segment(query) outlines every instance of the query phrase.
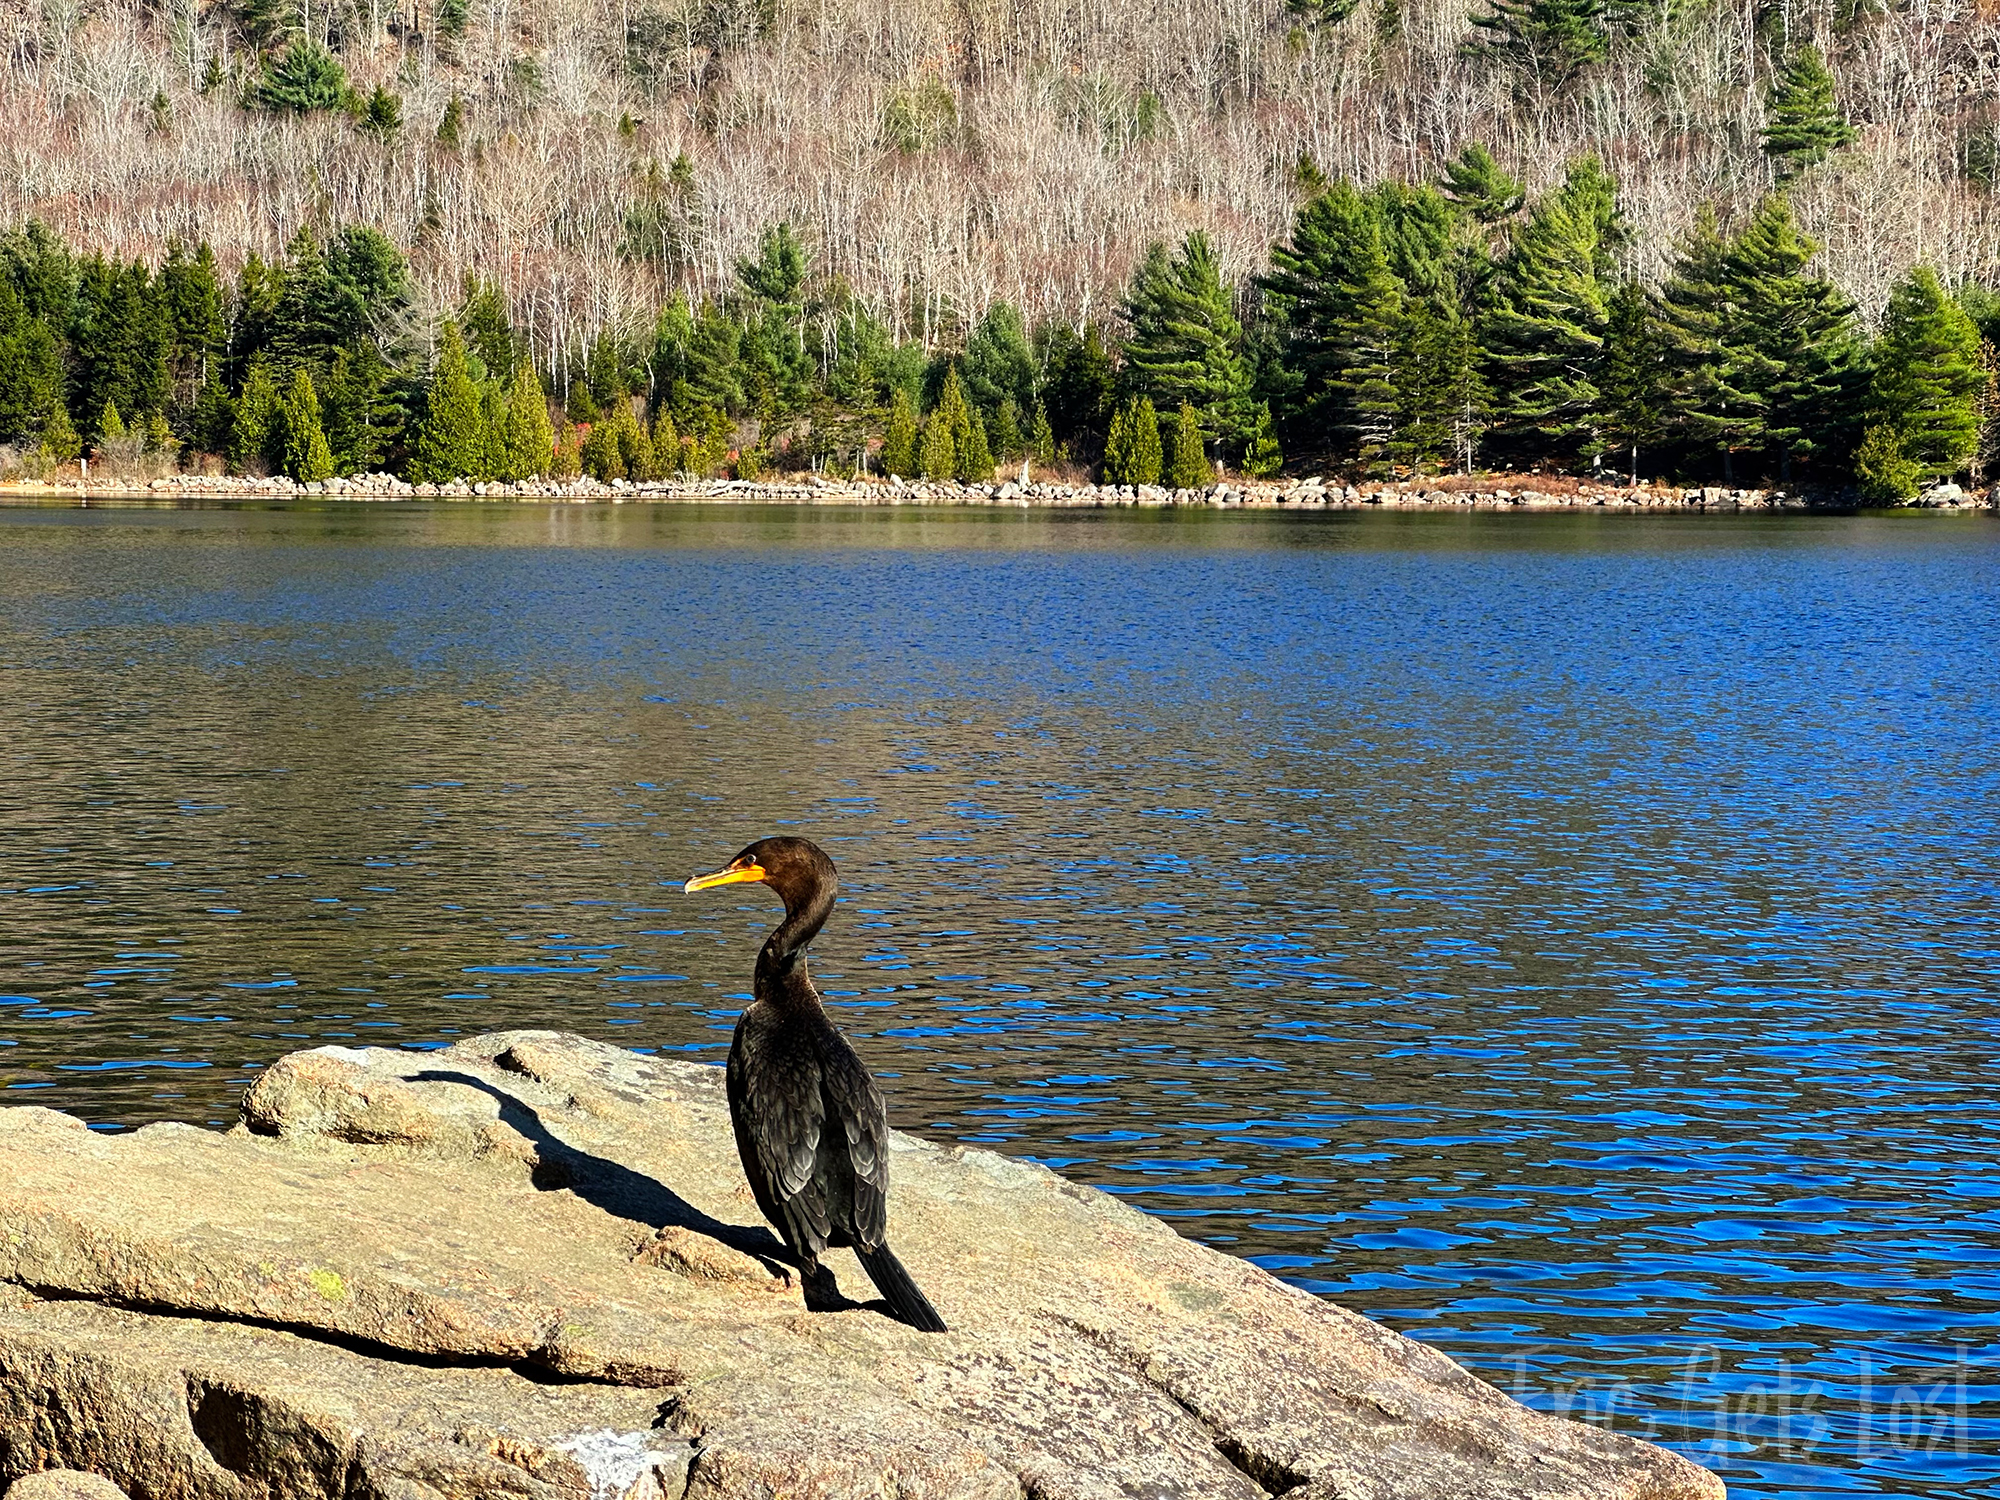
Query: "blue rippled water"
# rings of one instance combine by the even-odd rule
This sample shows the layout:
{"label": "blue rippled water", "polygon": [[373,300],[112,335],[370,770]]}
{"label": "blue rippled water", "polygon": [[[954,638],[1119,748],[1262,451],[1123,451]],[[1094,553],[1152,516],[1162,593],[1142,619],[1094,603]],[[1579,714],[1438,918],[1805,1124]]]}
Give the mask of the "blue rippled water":
{"label": "blue rippled water", "polygon": [[551,1025],[719,1061],[770,905],[749,888],[685,899],[677,883],[778,827],[810,832],[841,861],[846,898],[814,961],[906,1128],[1034,1156],[1451,1353],[1524,1400],[1670,1443],[1726,1476],[1736,1497],[2000,1495],[2000,650],[2000,524],[1951,517],[1188,516],[451,507],[1,512],[0,1069],[11,1102],[49,1102],[110,1128],[163,1118],[226,1122],[246,1077],[284,1051],[324,1041],[427,1047],[494,1026]]}

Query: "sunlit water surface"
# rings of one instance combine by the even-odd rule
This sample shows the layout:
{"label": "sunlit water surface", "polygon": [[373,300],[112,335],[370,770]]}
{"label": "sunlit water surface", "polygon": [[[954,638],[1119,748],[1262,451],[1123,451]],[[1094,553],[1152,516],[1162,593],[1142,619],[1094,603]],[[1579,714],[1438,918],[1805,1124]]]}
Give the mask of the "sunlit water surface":
{"label": "sunlit water surface", "polygon": [[461,507],[0,512],[0,1063],[10,1102],[53,1104],[109,1128],[165,1118],[225,1124],[248,1077],[284,1052],[323,1042],[427,1048],[494,1027],[550,1026],[719,1063],[772,902],[751,886],[684,898],[678,883],[774,830],[811,834],[840,861],[845,900],[815,952],[816,970],[907,1129],[1031,1156],[1447,1351],[1526,1400],[1670,1443],[1726,1476],[1736,1497],[2000,1495],[2000,833],[2000,523],[1947,518],[1100,515]]}

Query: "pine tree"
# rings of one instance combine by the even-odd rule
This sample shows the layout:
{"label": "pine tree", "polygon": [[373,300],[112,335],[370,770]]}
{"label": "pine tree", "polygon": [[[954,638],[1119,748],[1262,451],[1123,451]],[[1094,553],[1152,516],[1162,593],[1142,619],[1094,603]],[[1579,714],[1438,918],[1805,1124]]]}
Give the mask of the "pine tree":
{"label": "pine tree", "polygon": [[1383,250],[1380,218],[1373,205],[1344,182],[1300,208],[1290,242],[1273,248],[1271,273],[1264,279],[1270,313],[1280,321],[1283,365],[1294,381],[1288,416],[1308,441],[1339,446],[1373,465],[1386,456],[1395,425],[1395,393],[1391,378],[1403,296]]}
{"label": "pine tree", "polygon": [[1526,97],[1544,101],[1566,87],[1584,67],[1602,60],[1609,53],[1604,0],[1489,0],[1491,9],[1487,15],[1473,17],[1473,25],[1486,33],[1484,39],[1471,44],[1471,50],[1496,58],[1515,70],[1517,91]]}
{"label": "pine tree", "polygon": [[1251,478],[1266,479],[1276,477],[1283,469],[1283,459],[1268,405],[1260,403],[1243,464],[1243,472]]}
{"label": "pine tree", "polygon": [[1801,46],[1781,74],[1775,78],[1767,101],[1768,119],[1763,135],[1763,150],[1771,158],[1779,181],[1784,182],[1854,141],[1857,132],[1837,108],[1834,78],[1816,46]]}
{"label": "pine tree", "polygon": [[1206,235],[1196,231],[1186,236],[1180,255],[1170,258],[1162,245],[1154,245],[1138,269],[1126,296],[1125,310],[1132,332],[1125,349],[1128,381],[1135,392],[1150,397],[1159,405],[1193,404],[1206,430],[1224,445],[1236,444],[1247,430],[1251,412],[1249,369],[1242,355],[1243,336]]}
{"label": "pine tree", "polygon": [[1445,168],[1444,193],[1460,209],[1483,225],[1494,225],[1512,217],[1524,203],[1524,191],[1521,183],[1502,169],[1483,145],[1471,142]]}
{"label": "pine tree", "polygon": [[462,478],[483,479],[488,449],[488,429],[478,389],[471,378],[466,351],[455,323],[447,322],[443,329],[437,362],[427,394],[425,417],[417,433],[410,471],[415,482],[441,484]]}
{"label": "pine tree", "polygon": [[1185,490],[1202,489],[1214,480],[1204,449],[1198,418],[1192,406],[1184,402],[1180,407],[1174,426],[1166,482],[1170,488]]}
{"label": "pine tree", "polygon": [[496,472],[499,478],[513,482],[548,476],[553,462],[554,434],[545,394],[531,366],[524,360],[517,368],[506,398],[502,427],[501,461]]}
{"label": "pine tree", "polygon": [[1677,259],[1656,296],[1656,325],[1660,341],[1662,414],[1671,434],[1694,449],[1721,453],[1725,482],[1734,483],[1734,454],[1762,442],[1766,401],[1744,381],[1746,365],[1740,321],[1735,313],[1728,250],[1711,208],[1705,206],[1677,249]]}
{"label": "pine tree", "polygon": [[908,391],[898,387],[892,397],[881,457],[882,470],[887,474],[908,479],[917,472],[917,416]]}
{"label": "pine tree", "polygon": [[352,93],[346,73],[332,53],[322,44],[307,37],[294,40],[278,58],[266,62],[263,77],[254,91],[256,101],[268,110],[301,113],[342,108]]}
{"label": "pine tree", "polygon": [[283,431],[281,469],[299,483],[315,483],[334,476],[334,464],[321,421],[320,407],[315,387],[307,370],[298,367],[293,373],[290,388],[281,406],[280,419]]}
{"label": "pine tree", "polygon": [[1640,449],[1655,440],[1660,430],[1660,348],[1646,293],[1637,282],[1625,282],[1613,294],[1608,305],[1603,360],[1597,379],[1603,406],[1602,435],[1607,448],[1624,452],[1632,483],[1637,485]]}
{"label": "pine tree", "polygon": [[272,466],[274,438],[278,434],[281,399],[267,363],[260,357],[252,361],[241,392],[236,401],[227,454],[231,464],[240,474]]}
{"label": "pine tree", "polygon": [[1395,334],[1392,383],[1396,424],[1388,449],[1397,462],[1422,472],[1446,463],[1469,469],[1487,413],[1487,394],[1479,368],[1479,350],[1473,328],[1448,295],[1436,299],[1408,298]]}
{"label": "pine tree", "polygon": [[1725,255],[1733,326],[1730,338],[1737,383],[1754,397],[1762,413],[1762,443],[1779,455],[1781,479],[1789,483],[1794,459],[1813,457],[1842,447],[1848,408],[1862,354],[1853,327],[1854,306],[1829,282],[1802,274],[1819,247],[1798,233],[1783,195],[1767,198]]}
{"label": "pine tree", "polygon": [[1480,333],[1492,389],[1496,431],[1517,455],[1571,460],[1581,451],[1594,450],[1600,396],[1593,377],[1599,360],[1606,317],[1607,237],[1616,232],[1616,207],[1602,170],[1592,158],[1573,164],[1563,188],[1543,199],[1513,234],[1509,251],[1496,272]]}
{"label": "pine tree", "polygon": [[1917,266],[1893,289],[1873,355],[1874,372],[1867,398],[1872,424],[1893,427],[1899,433],[1902,453],[1924,479],[1944,478],[1960,470],[1977,449],[1979,430],[1977,403],[1984,382],[1979,360],[1979,335],[1968,314],[1945,292],[1929,266]]}

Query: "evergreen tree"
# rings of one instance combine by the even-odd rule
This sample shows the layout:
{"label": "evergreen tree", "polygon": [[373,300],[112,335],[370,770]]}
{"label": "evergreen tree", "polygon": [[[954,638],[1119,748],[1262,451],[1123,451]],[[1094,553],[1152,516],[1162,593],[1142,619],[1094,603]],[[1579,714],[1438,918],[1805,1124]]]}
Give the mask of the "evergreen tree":
{"label": "evergreen tree", "polygon": [[400,131],[402,123],[402,100],[378,81],[361,108],[357,122],[363,131],[385,143],[392,141]]}
{"label": "evergreen tree", "polygon": [[1543,101],[1565,88],[1584,67],[1602,60],[1609,52],[1604,0],[1489,0],[1491,11],[1472,20],[1485,34],[1471,49],[1501,61],[1514,70],[1518,92],[1531,99]]}
{"label": "evergreen tree", "polygon": [[1243,465],[1243,472],[1250,477],[1260,479],[1274,478],[1282,471],[1283,461],[1269,407],[1260,402]]}
{"label": "evergreen tree", "polygon": [[1115,409],[1114,397],[1115,381],[1111,360],[1095,325],[1089,325],[1080,333],[1066,324],[1054,323],[1038,328],[1034,342],[1041,369],[1041,392],[1054,440],[1087,453],[1096,451]]}
{"label": "evergreen tree", "polygon": [[1186,237],[1179,256],[1170,258],[1162,245],[1154,245],[1136,272],[1124,305],[1132,332],[1125,349],[1127,375],[1134,392],[1151,398],[1159,405],[1193,404],[1205,427],[1223,445],[1235,444],[1246,433],[1252,409],[1249,370],[1242,353],[1243,336],[1206,235],[1196,231]]}
{"label": "evergreen tree", "polygon": [[744,323],[740,346],[744,385],[756,408],[769,418],[798,412],[807,404],[814,366],[804,338],[805,251],[788,223],[780,223],[761,232],[757,257],[740,261],[735,269],[739,284],[753,300],[753,311]]}
{"label": "evergreen tree", "polygon": [[524,360],[517,368],[505,401],[501,459],[497,477],[515,482],[549,475],[553,461],[554,434],[545,394],[531,366]]}
{"label": "evergreen tree", "polygon": [[156,409],[145,414],[143,425],[145,451],[169,459],[178,451],[180,443],[173,433],[163,413]]}
{"label": "evergreen tree", "polygon": [[897,388],[892,398],[881,458],[883,473],[904,478],[912,477],[917,471],[917,421],[914,406],[907,391]]}
{"label": "evergreen tree", "polygon": [[635,483],[658,478],[656,457],[649,433],[639,421],[631,401],[620,401],[611,425],[618,445],[624,471],[628,479]]}
{"label": "evergreen tree", "polygon": [[281,398],[267,363],[260,358],[253,361],[235,406],[227,456],[238,473],[252,472],[271,465],[274,440],[279,431]]}
{"label": "evergreen tree", "polygon": [[1388,450],[1398,463],[1419,471],[1431,470],[1447,462],[1468,468],[1487,409],[1486,391],[1479,372],[1478,345],[1471,325],[1449,300],[1431,301],[1415,297],[1407,299],[1396,331],[1391,382],[1396,423]]}
{"label": "evergreen tree", "polygon": [[81,440],[71,424],[64,404],[58,399],[51,408],[42,430],[40,450],[45,459],[59,465],[75,462],[81,455],[82,447]]}
{"label": "evergreen tree", "polygon": [[169,372],[169,399],[191,418],[191,410],[226,345],[225,295],[212,250],[203,242],[191,256],[182,242],[177,239],[169,241],[167,256],[157,276],[156,296],[170,333]]}
{"label": "evergreen tree", "polygon": [[436,366],[427,392],[425,417],[417,433],[410,470],[412,478],[419,483],[446,483],[459,478],[484,478],[488,431],[477,387],[471,378],[466,351],[455,323],[445,323]]}
{"label": "evergreen tree", "polygon": [[1461,210],[1484,225],[1494,225],[1512,217],[1526,200],[1522,184],[1502,169],[1483,145],[1471,142],[1445,167],[1444,194]]}
{"label": "evergreen tree", "polygon": [[579,457],[582,472],[606,484],[628,478],[617,428],[617,410],[601,413],[599,420],[592,424],[581,445]]}
{"label": "evergreen tree", "polygon": [[449,152],[455,152],[461,147],[466,113],[462,99],[456,92],[447,104],[435,133],[435,138],[439,147]]}
{"label": "evergreen tree", "polygon": [[[1053,464],[1056,457],[1056,443],[1050,418],[1046,406],[1038,401],[1035,410],[1034,421],[1029,434],[1029,450],[1032,457],[1043,465]],[[1263,421],[1268,422],[1268,409],[1263,409]]]}
{"label": "evergreen tree", "polygon": [[1837,107],[1834,79],[1817,47],[1808,44],[1799,48],[1783,71],[1774,79],[1767,102],[1768,119],[1763,134],[1763,149],[1770,158],[1781,183],[1851,143],[1857,133]]}
{"label": "evergreen tree", "polygon": [[1002,400],[990,423],[991,444],[995,453],[1002,458],[1009,458],[1018,454],[1022,447],[1018,409],[1010,396]]}
{"label": "evergreen tree", "polygon": [[468,271],[463,278],[461,307],[458,322],[469,356],[477,362],[484,375],[492,378],[511,377],[519,360],[515,336],[505,299],[496,283]]}
{"label": "evergreen tree", "polygon": [[1167,469],[1166,483],[1171,488],[1186,490],[1202,489],[1214,480],[1204,450],[1198,419],[1192,405],[1182,402],[1176,419]]}
{"label": "evergreen tree", "polygon": [[1383,251],[1380,217],[1371,204],[1344,182],[1300,208],[1290,241],[1272,249],[1272,272],[1264,279],[1268,309],[1279,321],[1283,365],[1292,379],[1289,416],[1293,426],[1309,441],[1337,445],[1373,464],[1385,457],[1395,426],[1395,393],[1391,379],[1403,297]]}
{"label": "evergreen tree", "polygon": [[672,479],[681,474],[685,468],[683,448],[677,425],[670,410],[663,406],[656,413],[651,437],[655,472],[658,477]]}
{"label": "evergreen tree", "polygon": [[934,408],[923,425],[918,469],[922,478],[930,482],[945,482],[953,478],[957,467],[957,459],[950,418],[941,408]]}
{"label": "evergreen tree", "polygon": [[374,343],[364,340],[350,349],[337,349],[323,382],[316,377],[315,388],[321,393],[322,419],[337,473],[350,474],[373,471],[381,466],[400,433],[404,416],[389,386],[391,369]]}
{"label": "evergreen tree", "polygon": [[[967,398],[987,420],[994,434],[996,448],[1006,453],[1018,446],[1018,413],[1031,409],[1035,398],[1036,360],[1019,313],[1010,303],[995,302],[968,340],[960,368]],[[1011,405],[1015,438],[1004,440],[1000,434],[1002,411]]]}
{"label": "evergreen tree", "polygon": [[1607,448],[1624,452],[1632,483],[1637,484],[1640,448],[1654,441],[1660,432],[1660,347],[1646,293],[1637,282],[1625,282],[1613,294],[1608,305],[1602,365],[1598,375],[1603,411],[1602,435]]}
{"label": "evergreen tree", "polygon": [[1615,199],[1609,199],[1602,170],[1593,159],[1574,164],[1563,188],[1543,199],[1512,235],[1509,251],[1496,272],[1480,332],[1499,437],[1518,455],[1572,460],[1580,451],[1594,451],[1600,396],[1594,380],[1606,319],[1607,236],[1617,232]]}
{"label": "evergreen tree", "polygon": [[995,466],[982,417],[969,403],[961,402],[959,419],[954,428],[955,472],[957,479],[964,483],[989,483],[993,480]]}
{"label": "evergreen tree", "polygon": [[168,403],[168,359],[172,346],[172,329],[162,310],[151,275],[141,263],[124,264],[94,257],[83,263],[70,312],[68,339],[72,360],[72,405],[91,420],[109,404],[134,414]]}
{"label": "evergreen tree", "polygon": [[343,108],[352,93],[344,68],[323,44],[306,37],[294,40],[278,58],[267,59],[262,77],[254,90],[255,102],[269,110],[302,113]]}
{"label": "evergreen tree", "polygon": [[1854,306],[1829,282],[1802,274],[1819,247],[1798,233],[1785,198],[1776,194],[1764,202],[1725,255],[1733,325],[1729,339],[1735,382],[1753,396],[1761,413],[1763,444],[1778,453],[1781,478],[1789,483],[1794,458],[1809,458],[1844,447],[1847,411],[1862,357],[1853,326]]}
{"label": "evergreen tree", "polygon": [[1106,483],[1148,487],[1157,484],[1161,474],[1162,450],[1156,410],[1150,398],[1141,397],[1129,402],[1116,414],[1106,443],[1104,467]]}
{"label": "evergreen tree", "polygon": [[1976,450],[1979,437],[1977,404],[1983,384],[1977,329],[1963,309],[1944,292],[1933,270],[1920,265],[1893,289],[1874,351],[1874,371],[1868,394],[1870,423],[1897,431],[1902,456],[1915,466],[1921,479],[1943,478],[1959,471]]}
{"label": "evergreen tree", "polygon": [[0,276],[0,442],[13,443],[40,431],[61,396],[63,376],[59,350],[54,335],[40,318],[30,317],[20,296],[6,279]]}
{"label": "evergreen tree", "polygon": [[321,422],[320,406],[315,388],[307,370],[301,367],[294,370],[290,387],[280,411],[282,430],[282,470],[299,483],[315,483],[334,476],[334,463]]}
{"label": "evergreen tree", "polygon": [[1705,206],[1678,248],[1676,262],[1659,290],[1655,312],[1661,357],[1663,415],[1674,436],[1694,449],[1720,452],[1726,482],[1734,483],[1734,454],[1762,442],[1766,401],[1745,382],[1746,359],[1725,242],[1711,208]]}
{"label": "evergreen tree", "polygon": [[1854,460],[1858,492],[1863,500],[1876,504],[1901,505],[1917,497],[1923,478],[1921,466],[1908,455],[1905,435],[1897,424],[1884,422],[1869,425],[1865,430]]}
{"label": "evergreen tree", "polygon": [[103,409],[97,427],[99,438],[105,442],[114,442],[125,437],[128,431],[114,402],[108,402]]}

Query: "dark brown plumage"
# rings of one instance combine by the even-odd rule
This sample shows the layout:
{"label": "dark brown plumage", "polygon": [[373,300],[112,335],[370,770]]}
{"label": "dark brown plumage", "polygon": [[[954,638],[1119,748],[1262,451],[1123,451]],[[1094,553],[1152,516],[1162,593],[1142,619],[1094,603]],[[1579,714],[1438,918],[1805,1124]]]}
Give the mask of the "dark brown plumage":
{"label": "dark brown plumage", "polygon": [[688,892],[736,882],[766,883],[785,902],[785,917],[763,945],[756,962],[752,1002],[738,1020],[727,1065],[727,1090],[739,1156],[759,1207],[798,1259],[809,1297],[821,1295],[832,1279],[817,1259],[829,1246],[850,1246],[897,1317],[921,1331],[947,1332],[942,1320],[887,1245],[887,1124],[883,1099],[864,1063],[828,1018],[806,968],[806,950],[832,910],[839,882],[834,864],[816,844],[796,837],[777,837],[750,845],[722,870],[687,882]]}

